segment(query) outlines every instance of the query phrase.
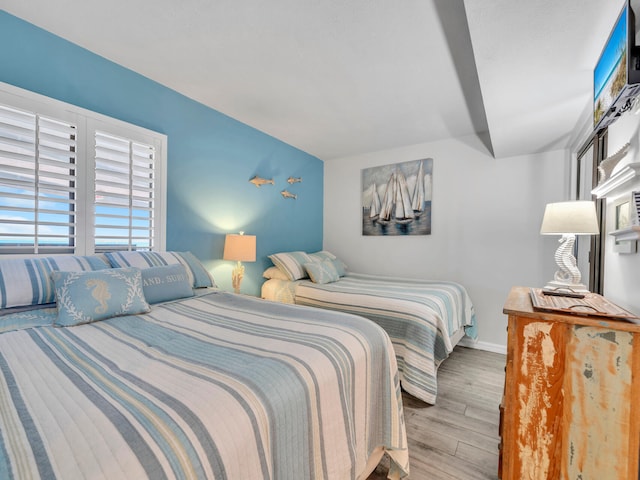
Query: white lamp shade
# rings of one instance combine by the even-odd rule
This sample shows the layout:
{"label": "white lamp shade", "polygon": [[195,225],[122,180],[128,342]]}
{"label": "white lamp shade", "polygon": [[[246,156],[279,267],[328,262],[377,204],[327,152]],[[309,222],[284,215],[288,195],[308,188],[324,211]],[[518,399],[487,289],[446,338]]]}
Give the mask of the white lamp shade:
{"label": "white lamp shade", "polygon": [[551,203],[546,206],[540,232],[542,234],[598,234],[599,230],[594,201],[566,201],[568,202]]}
{"label": "white lamp shade", "polygon": [[256,261],[256,235],[231,234],[227,234],[225,240],[223,258],[225,260],[252,262]]}

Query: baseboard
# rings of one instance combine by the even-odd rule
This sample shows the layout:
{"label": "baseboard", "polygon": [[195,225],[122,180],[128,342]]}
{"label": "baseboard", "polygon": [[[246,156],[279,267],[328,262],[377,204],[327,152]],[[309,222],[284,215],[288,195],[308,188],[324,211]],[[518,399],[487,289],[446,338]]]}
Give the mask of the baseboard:
{"label": "baseboard", "polygon": [[503,345],[473,340],[468,337],[464,337],[459,343],[459,345],[470,348],[472,348],[506,355],[506,346]]}

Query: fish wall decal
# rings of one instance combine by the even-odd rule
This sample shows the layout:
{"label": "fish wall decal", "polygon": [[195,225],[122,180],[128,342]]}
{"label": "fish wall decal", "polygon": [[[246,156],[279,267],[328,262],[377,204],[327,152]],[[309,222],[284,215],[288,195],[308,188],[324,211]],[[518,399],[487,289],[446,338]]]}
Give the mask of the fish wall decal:
{"label": "fish wall decal", "polygon": [[291,184],[302,182],[302,177],[294,177],[290,176],[287,180],[288,183]]}
{"label": "fish wall decal", "polygon": [[283,198],[288,198],[297,199],[297,195],[290,192],[285,189],[286,190],[281,191],[281,196],[282,194]]}
{"label": "fish wall decal", "polygon": [[261,187],[262,185],[269,184],[274,185],[274,180],[272,179],[265,179],[260,177],[256,175],[248,181],[253,184],[257,187]]}

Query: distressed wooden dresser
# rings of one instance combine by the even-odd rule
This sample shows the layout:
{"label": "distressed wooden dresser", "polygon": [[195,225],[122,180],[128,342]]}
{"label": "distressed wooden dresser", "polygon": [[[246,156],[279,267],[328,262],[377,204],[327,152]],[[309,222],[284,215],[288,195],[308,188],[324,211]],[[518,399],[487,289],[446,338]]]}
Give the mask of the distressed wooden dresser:
{"label": "distressed wooden dresser", "polygon": [[508,315],[508,341],[504,395],[501,407],[501,426],[500,479],[505,480],[607,480],[638,480],[640,428],[640,325],[625,321],[600,317],[538,311],[533,308],[528,287],[513,287],[504,306],[504,313]]}

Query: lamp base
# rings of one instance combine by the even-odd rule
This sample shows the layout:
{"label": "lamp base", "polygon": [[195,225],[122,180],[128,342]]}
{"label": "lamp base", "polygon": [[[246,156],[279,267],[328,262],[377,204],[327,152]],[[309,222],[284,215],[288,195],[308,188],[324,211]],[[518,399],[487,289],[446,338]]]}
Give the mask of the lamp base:
{"label": "lamp base", "polygon": [[588,289],[584,284],[578,283],[563,282],[561,281],[554,280],[549,282],[545,285],[544,290],[555,290],[562,291],[562,290],[570,292],[586,294],[586,293],[590,293]]}
{"label": "lamp base", "polygon": [[241,283],[244,275],[244,267],[239,260],[236,266],[232,271],[232,286],[234,290],[234,293],[239,294],[240,290]]}
{"label": "lamp base", "polygon": [[581,274],[577,266],[577,262],[573,254],[575,242],[575,234],[563,234],[559,241],[560,245],[556,251],[554,258],[559,269],[554,276],[554,280],[548,282],[544,289],[547,290],[562,290],[577,293],[589,293],[588,289],[584,284],[580,283],[581,278]]}

